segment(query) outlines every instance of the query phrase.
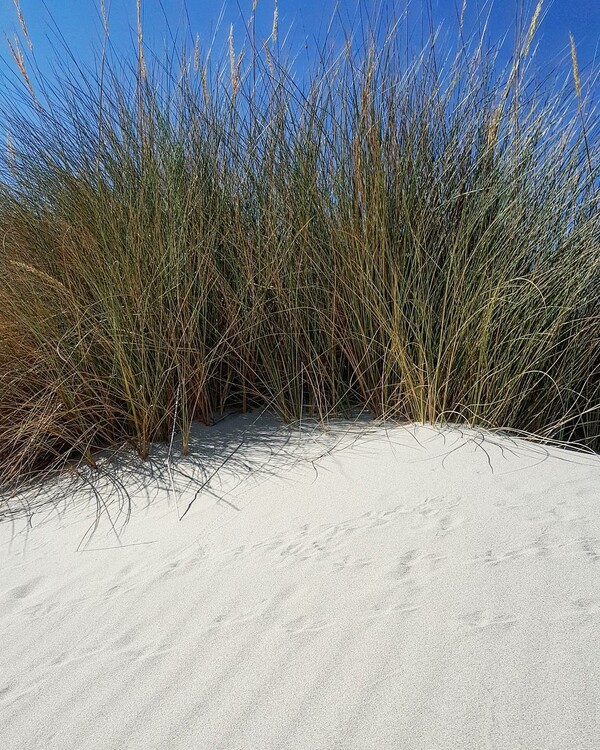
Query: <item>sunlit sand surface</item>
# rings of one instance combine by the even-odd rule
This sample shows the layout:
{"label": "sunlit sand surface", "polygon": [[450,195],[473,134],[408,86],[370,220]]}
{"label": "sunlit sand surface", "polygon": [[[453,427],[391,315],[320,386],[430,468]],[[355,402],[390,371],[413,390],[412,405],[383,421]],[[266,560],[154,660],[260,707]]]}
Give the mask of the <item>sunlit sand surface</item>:
{"label": "sunlit sand surface", "polygon": [[10,501],[0,528],[0,746],[8,750],[241,749],[256,750],[411,749],[575,750],[600,746],[600,458],[470,430],[335,422],[326,434],[305,424],[301,430],[280,427],[272,418],[231,417],[212,428],[196,427],[191,456],[167,461],[167,448],[160,446],[146,465],[128,456],[102,460],[100,477],[86,469],[79,484],[69,475]]}

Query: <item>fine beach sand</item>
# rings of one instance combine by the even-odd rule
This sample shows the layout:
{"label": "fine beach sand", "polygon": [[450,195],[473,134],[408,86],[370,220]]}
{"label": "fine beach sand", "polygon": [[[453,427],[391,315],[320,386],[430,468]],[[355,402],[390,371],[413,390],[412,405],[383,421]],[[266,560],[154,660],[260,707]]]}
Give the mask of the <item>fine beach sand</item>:
{"label": "fine beach sand", "polygon": [[[9,502],[9,512],[0,525],[0,746],[6,750],[267,749],[458,749],[597,750],[600,742],[600,458],[467,429],[335,423],[328,432],[280,427],[273,418],[229,417],[213,428],[195,427],[191,457],[167,463],[167,447],[158,447],[146,465],[127,456],[117,458],[90,485],[66,476]],[[26,503],[28,516],[16,511]]]}

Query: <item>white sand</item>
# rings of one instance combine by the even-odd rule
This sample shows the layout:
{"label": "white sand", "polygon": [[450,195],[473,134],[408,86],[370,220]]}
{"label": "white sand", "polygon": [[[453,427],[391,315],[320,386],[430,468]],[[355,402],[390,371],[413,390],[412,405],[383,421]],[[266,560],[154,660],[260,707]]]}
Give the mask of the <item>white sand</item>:
{"label": "white sand", "polygon": [[[418,749],[571,750],[600,747],[600,458],[467,431],[418,427],[345,433],[340,424],[327,436],[278,428],[273,420],[236,416],[213,428],[197,428],[196,457],[178,461],[173,470],[174,497],[162,448],[149,466],[127,459],[113,475],[116,481],[95,480],[100,496],[65,479],[45,485],[41,493],[11,500],[13,510],[26,499],[33,515],[0,523],[0,746],[3,750],[172,749]],[[199,485],[233,452],[230,459],[198,494]]]}

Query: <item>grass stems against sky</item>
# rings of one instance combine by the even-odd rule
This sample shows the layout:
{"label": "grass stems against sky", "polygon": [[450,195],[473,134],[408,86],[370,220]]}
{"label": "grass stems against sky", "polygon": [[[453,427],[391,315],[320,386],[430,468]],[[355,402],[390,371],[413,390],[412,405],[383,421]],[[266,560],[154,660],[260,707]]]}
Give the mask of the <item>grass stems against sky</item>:
{"label": "grass stems against sky", "polygon": [[[142,457],[174,429],[185,453],[193,419],[209,422],[224,409],[271,409],[288,422],[310,415],[323,420],[364,410],[381,417],[424,422],[452,421],[533,434],[540,438],[600,449],[600,151],[597,110],[597,68],[588,28],[584,62],[574,33],[559,43],[555,58],[537,59],[552,6],[522,7],[504,31],[485,9],[452,6],[446,26],[433,23],[443,4],[406,9],[398,3],[341,4],[339,14],[303,5],[312,16],[310,35],[282,25],[294,9],[256,4],[228,23],[225,11],[214,40],[208,16],[197,30],[180,8],[149,0],[128,6],[131,17],[90,5],[79,39],[57,17],[49,48],[43,37],[47,17],[30,29],[25,3],[16,5],[17,35],[7,39],[6,74],[0,81],[0,125],[5,136],[0,161],[0,483],[10,484],[80,457],[93,464],[95,448],[130,443]],[[85,41],[98,36],[94,55]]]}
{"label": "grass stems against sky", "polygon": [[[395,18],[400,24],[402,33],[414,49],[421,47],[430,33],[431,27],[440,28],[443,36],[456,37],[462,11],[462,0],[389,0],[385,2],[360,3],[355,0],[278,0],[279,24],[301,67],[309,67],[319,51],[332,18],[338,16],[348,30],[365,23],[366,16],[380,15]],[[243,37],[255,0],[217,0],[209,2],[187,2],[183,0],[148,0],[142,6],[142,20],[146,42],[157,50],[198,34],[205,50],[214,41],[215,50],[224,51],[231,22],[237,38]],[[99,0],[20,0],[20,6],[31,38],[35,43],[39,65],[45,73],[50,71],[54,50],[63,38],[79,61],[90,64],[102,43],[103,27]],[[537,52],[535,64],[546,74],[570,57],[569,33],[577,44],[580,68],[584,77],[600,53],[600,5],[594,0],[554,0],[543,5],[541,26],[536,37]],[[536,0],[469,0],[464,11],[464,35],[485,33],[492,41],[507,40],[500,59],[509,59],[516,38],[533,14]],[[136,25],[136,0],[105,0],[105,9],[110,23],[111,41],[121,53],[130,53]],[[271,29],[275,0],[258,0],[254,13],[258,38],[268,37]],[[9,36],[20,29],[18,14],[11,0],[5,0],[0,7],[0,27]],[[1,57],[8,59],[6,47]]]}

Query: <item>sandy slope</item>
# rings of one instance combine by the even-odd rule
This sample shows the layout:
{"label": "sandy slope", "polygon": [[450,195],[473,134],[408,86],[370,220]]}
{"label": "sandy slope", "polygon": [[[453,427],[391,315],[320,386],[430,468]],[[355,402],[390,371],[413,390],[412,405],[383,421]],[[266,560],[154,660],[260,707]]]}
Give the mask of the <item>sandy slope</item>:
{"label": "sandy slope", "polygon": [[212,429],[197,428],[195,459],[180,460],[173,469],[174,496],[162,449],[149,466],[123,460],[111,476],[78,490],[68,478],[45,486],[39,494],[10,500],[13,511],[26,499],[32,516],[2,520],[0,528],[0,746],[6,750],[178,748],[321,749],[595,749],[600,745],[600,459],[456,429],[360,427],[335,426],[328,435],[280,429],[272,420],[237,416]]}

